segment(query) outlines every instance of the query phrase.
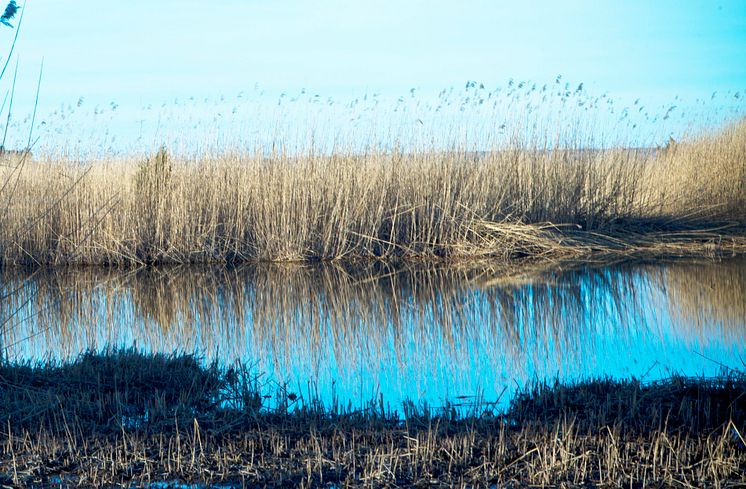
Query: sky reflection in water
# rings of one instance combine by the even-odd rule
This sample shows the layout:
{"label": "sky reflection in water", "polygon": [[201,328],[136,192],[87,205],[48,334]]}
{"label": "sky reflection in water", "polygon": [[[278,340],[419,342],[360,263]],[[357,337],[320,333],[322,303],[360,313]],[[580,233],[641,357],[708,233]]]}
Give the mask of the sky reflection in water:
{"label": "sky reflection in water", "polygon": [[193,351],[226,364],[239,360],[249,363],[268,380],[288,384],[288,389],[306,396],[310,390],[329,403],[334,395],[341,401],[356,404],[381,396],[394,406],[406,399],[438,405],[448,402],[469,402],[470,396],[505,402],[521,387],[534,380],[571,379],[604,376],[656,379],[676,372],[689,375],[716,374],[725,366],[744,369],[746,345],[746,260],[737,261],[615,266],[512,276],[488,267],[417,267],[401,270],[379,264],[360,268],[263,265],[235,268],[174,268],[123,272],[94,269],[38,272],[32,275],[6,270],[2,283],[4,295],[25,285],[4,300],[0,313],[6,326],[3,340],[8,357],[15,360],[68,359],[87,349],[134,345],[146,351]]}

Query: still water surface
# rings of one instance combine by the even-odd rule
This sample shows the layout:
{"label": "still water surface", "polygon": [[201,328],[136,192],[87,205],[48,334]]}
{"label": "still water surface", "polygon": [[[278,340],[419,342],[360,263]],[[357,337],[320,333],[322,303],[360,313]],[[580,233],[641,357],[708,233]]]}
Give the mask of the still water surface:
{"label": "still water surface", "polygon": [[188,267],[132,270],[73,269],[35,272],[5,271],[2,276],[2,344],[10,360],[70,359],[85,350],[133,346],[151,352],[191,351],[228,365],[238,360],[251,364],[270,388],[278,383],[303,396],[318,395],[322,400],[358,404],[380,396],[394,406],[406,399],[438,406],[446,402],[469,403],[472,396],[504,403],[523,386],[537,380],[574,380],[598,376],[634,377],[652,380],[675,373],[712,376],[726,367],[746,369],[746,260],[623,265],[513,275],[487,267],[419,266],[402,269],[379,264],[350,268],[336,266],[256,265],[229,269]]}

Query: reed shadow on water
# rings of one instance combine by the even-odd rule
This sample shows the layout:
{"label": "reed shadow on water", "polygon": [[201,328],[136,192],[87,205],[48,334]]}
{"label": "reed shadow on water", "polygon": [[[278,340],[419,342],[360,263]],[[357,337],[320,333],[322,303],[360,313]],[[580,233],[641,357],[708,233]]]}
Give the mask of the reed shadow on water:
{"label": "reed shadow on water", "polygon": [[377,263],[366,266],[246,265],[239,267],[172,267],[125,270],[91,268],[36,271],[30,279],[22,271],[9,269],[3,274],[3,290],[15,290],[26,280],[26,286],[3,303],[6,353],[9,359],[73,359],[82,352],[131,347],[150,353],[195,353],[226,368],[237,361],[247,362],[273,382],[290,385],[291,392],[320,398],[327,403],[352,401],[355,405],[380,394],[395,405],[412,398],[438,405],[460,397],[508,400],[530,379],[579,379],[607,374],[618,378],[642,377],[650,381],[677,372],[691,375],[717,372],[720,363],[737,367],[746,335],[745,267],[742,259],[717,262],[644,263],[590,268],[581,263],[575,270],[536,269],[532,274],[523,268],[413,265],[405,269]]}

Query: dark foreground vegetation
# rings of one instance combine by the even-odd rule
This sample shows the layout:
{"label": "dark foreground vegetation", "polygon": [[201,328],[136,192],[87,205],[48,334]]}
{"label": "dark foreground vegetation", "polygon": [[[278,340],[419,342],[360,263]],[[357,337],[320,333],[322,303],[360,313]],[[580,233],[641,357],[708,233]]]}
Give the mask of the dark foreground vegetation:
{"label": "dark foreground vegetation", "polygon": [[377,401],[360,410],[336,405],[324,407],[317,400],[301,398],[279,385],[273,389],[247,370],[204,366],[192,356],[143,355],[130,350],[86,355],[69,364],[30,366],[6,363],[0,368],[0,419],[3,433],[0,448],[0,484],[24,487],[131,487],[166,481],[237,487],[454,487],[742,487],[746,482],[746,376],[732,372],[714,379],[674,377],[659,383],[601,380],[572,385],[538,386],[516,397],[503,413],[486,403],[463,409],[406,405],[400,413]]}

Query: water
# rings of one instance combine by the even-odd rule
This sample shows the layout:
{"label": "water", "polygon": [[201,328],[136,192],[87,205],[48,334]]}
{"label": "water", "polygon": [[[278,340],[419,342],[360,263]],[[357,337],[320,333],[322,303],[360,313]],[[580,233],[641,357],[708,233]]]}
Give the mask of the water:
{"label": "water", "polygon": [[338,266],[256,265],[233,268],[183,267],[121,271],[94,268],[28,272],[7,269],[2,276],[2,343],[9,360],[69,359],[88,349],[135,346],[146,351],[192,351],[227,365],[239,360],[250,364],[262,377],[268,389],[280,385],[301,396],[318,396],[324,401],[358,404],[381,397],[395,407],[406,399],[439,407],[447,402],[467,405],[477,399],[505,403],[520,389],[534,381],[569,380],[606,376],[652,380],[678,373],[689,375],[714,375],[726,368],[746,369],[746,260],[635,264],[554,271],[527,271],[512,272],[484,265],[390,267],[379,263],[351,268]]}

